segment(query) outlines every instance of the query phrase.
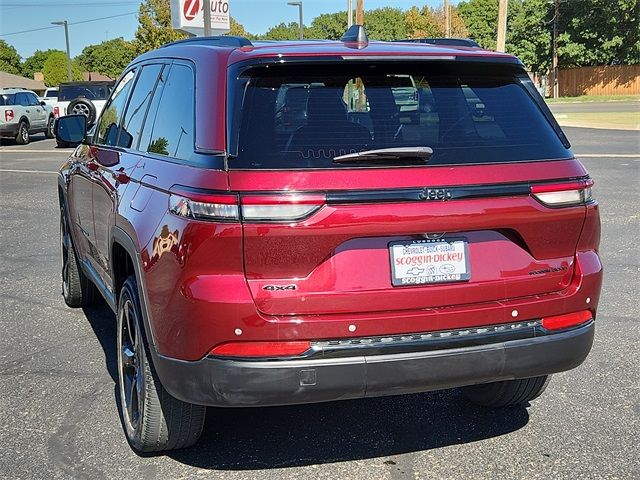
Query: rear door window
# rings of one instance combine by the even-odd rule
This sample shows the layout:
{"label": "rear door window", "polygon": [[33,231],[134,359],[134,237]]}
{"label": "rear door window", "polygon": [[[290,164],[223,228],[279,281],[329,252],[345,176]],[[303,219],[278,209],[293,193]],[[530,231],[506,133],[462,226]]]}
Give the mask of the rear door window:
{"label": "rear door window", "polygon": [[397,62],[364,65],[345,62],[328,65],[275,65],[250,69],[240,79],[243,94],[236,99],[234,117],[239,134],[230,140],[232,156],[228,167],[240,169],[353,168],[352,164],[333,163],[333,157],[371,149],[403,147],[429,147],[434,150],[428,165],[495,163],[565,158],[573,156],[555,132],[551,120],[542,112],[524,86],[526,75],[521,69],[510,66],[421,62],[412,64]]}

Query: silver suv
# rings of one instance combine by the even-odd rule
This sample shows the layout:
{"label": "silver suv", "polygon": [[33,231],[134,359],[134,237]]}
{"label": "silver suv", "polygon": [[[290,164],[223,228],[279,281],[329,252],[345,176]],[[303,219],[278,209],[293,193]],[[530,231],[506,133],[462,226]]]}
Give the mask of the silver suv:
{"label": "silver suv", "polygon": [[20,145],[29,144],[31,134],[44,133],[47,138],[54,138],[54,125],[55,119],[52,107],[40,101],[34,91],[16,88],[1,88],[0,93],[0,138],[13,138]]}

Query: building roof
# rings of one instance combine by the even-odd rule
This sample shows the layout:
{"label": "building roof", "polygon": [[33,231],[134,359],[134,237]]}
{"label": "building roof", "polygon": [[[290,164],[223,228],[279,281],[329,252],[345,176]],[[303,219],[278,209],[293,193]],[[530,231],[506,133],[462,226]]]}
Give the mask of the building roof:
{"label": "building roof", "polygon": [[0,71],[0,88],[12,88],[10,87],[21,88],[37,91],[44,91],[46,88],[44,82],[33,80],[28,78],[2,71]]}

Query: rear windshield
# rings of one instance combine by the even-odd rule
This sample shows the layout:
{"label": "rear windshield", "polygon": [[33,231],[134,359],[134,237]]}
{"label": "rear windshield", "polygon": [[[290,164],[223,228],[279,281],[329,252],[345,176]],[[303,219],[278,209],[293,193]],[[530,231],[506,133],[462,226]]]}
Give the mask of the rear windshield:
{"label": "rear windshield", "polygon": [[109,97],[110,90],[109,85],[76,85],[60,86],[58,95],[59,101],[70,101],[80,97],[83,97],[92,100],[105,100]]}
{"label": "rear windshield", "polygon": [[50,90],[46,92],[46,98],[57,98],[58,96],[58,91],[56,91]]}
{"label": "rear windshield", "polygon": [[526,85],[529,80],[524,71],[512,67],[463,63],[394,63],[379,64],[347,63],[328,65],[274,65],[252,68],[238,80],[232,129],[238,136],[230,139],[232,156],[228,168],[238,169],[354,168],[352,164],[333,163],[333,157],[374,149],[405,147],[430,147],[433,151],[428,165],[495,163],[564,158],[571,156],[551,124],[551,120],[535,102]]}

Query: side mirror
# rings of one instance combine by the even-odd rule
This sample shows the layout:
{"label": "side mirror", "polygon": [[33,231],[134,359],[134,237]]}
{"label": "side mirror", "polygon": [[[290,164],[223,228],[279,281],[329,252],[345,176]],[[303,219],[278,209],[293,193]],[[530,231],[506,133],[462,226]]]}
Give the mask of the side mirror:
{"label": "side mirror", "polygon": [[78,144],[85,140],[87,129],[87,117],[83,115],[69,115],[58,118],[55,124],[54,131],[56,139],[62,143],[73,144]]}
{"label": "side mirror", "polygon": [[47,105],[45,101],[43,99],[41,102],[40,100],[40,104],[41,106],[45,106]]}

